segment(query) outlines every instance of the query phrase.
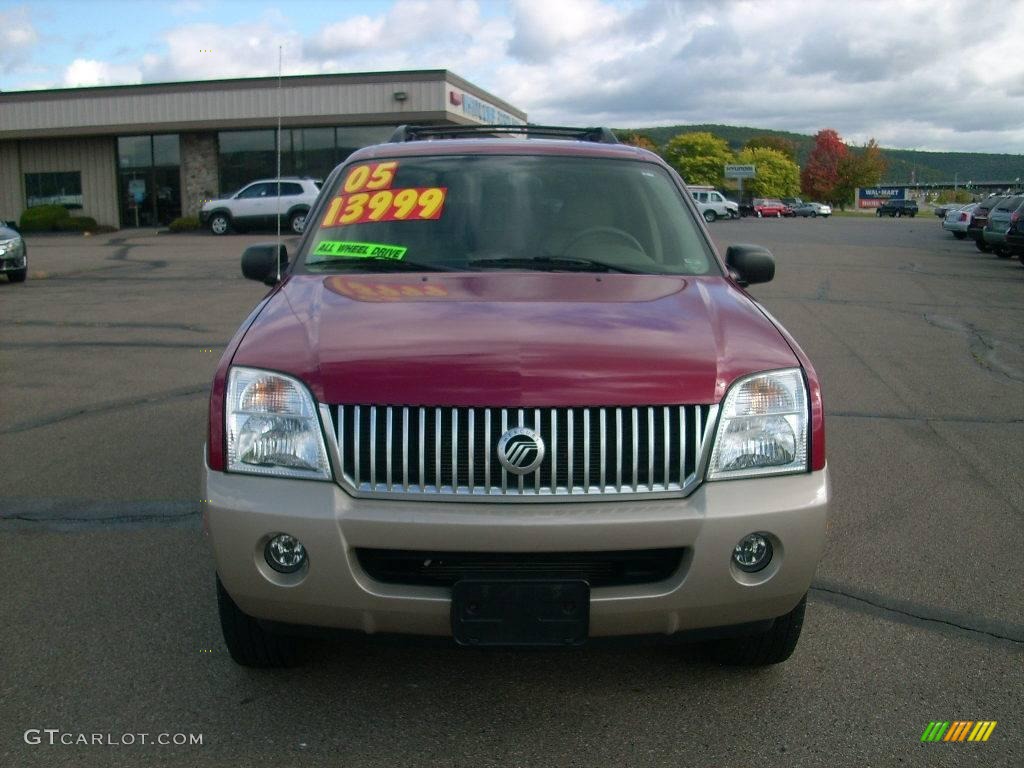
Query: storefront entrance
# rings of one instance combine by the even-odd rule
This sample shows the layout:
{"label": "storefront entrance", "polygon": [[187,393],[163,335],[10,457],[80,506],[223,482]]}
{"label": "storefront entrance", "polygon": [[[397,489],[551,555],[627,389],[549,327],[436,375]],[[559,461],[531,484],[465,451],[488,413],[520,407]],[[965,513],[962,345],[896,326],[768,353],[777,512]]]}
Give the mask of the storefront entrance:
{"label": "storefront entrance", "polygon": [[179,138],[177,134],[118,137],[118,160],[121,227],[148,227],[166,225],[181,215],[180,164]]}

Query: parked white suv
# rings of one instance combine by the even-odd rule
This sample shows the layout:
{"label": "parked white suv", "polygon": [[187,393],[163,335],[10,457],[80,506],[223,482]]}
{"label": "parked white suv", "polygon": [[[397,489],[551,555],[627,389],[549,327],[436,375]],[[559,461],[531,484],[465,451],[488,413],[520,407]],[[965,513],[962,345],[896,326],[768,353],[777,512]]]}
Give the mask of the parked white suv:
{"label": "parked white suv", "polygon": [[739,218],[738,204],[726,199],[720,192],[709,186],[689,186],[688,188],[702,216],[707,222],[711,222],[718,218]]}
{"label": "parked white suv", "polygon": [[265,179],[252,182],[233,195],[205,202],[200,212],[200,222],[217,235],[223,235],[232,230],[276,226],[276,217],[295,234],[301,234],[304,230],[307,214],[319,194],[321,181],[309,178],[283,177],[279,179]]}

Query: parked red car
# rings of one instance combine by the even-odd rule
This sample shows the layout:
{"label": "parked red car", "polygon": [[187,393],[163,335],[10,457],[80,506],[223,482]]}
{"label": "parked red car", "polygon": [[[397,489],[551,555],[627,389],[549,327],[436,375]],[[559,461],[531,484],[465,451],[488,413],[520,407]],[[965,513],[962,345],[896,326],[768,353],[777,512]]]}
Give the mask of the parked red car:
{"label": "parked red car", "polygon": [[761,199],[759,198],[754,200],[753,207],[755,215],[759,217],[766,217],[770,216],[774,217],[793,216],[794,214],[793,210],[779,200],[773,199]]}

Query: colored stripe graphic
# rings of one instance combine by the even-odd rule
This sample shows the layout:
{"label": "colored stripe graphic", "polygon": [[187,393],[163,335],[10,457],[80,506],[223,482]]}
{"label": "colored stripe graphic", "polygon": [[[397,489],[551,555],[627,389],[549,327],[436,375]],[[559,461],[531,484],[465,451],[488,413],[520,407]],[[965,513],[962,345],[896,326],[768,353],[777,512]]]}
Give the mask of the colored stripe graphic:
{"label": "colored stripe graphic", "polygon": [[988,741],[998,721],[930,721],[921,736],[920,742],[959,742],[968,741],[975,742]]}

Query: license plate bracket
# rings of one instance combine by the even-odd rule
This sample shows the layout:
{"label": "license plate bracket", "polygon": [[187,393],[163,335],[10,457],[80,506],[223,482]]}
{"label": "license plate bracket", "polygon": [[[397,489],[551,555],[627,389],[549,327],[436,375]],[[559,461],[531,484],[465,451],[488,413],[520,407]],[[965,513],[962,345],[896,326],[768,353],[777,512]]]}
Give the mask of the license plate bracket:
{"label": "license plate bracket", "polygon": [[466,579],[458,582],[452,587],[451,618],[453,637],[458,645],[479,647],[492,646],[532,647],[579,646],[586,642],[589,632],[590,586],[585,580],[566,580]]}

